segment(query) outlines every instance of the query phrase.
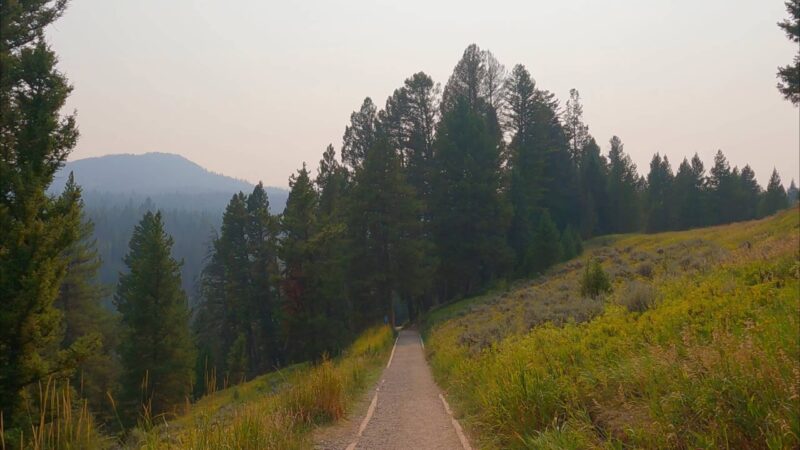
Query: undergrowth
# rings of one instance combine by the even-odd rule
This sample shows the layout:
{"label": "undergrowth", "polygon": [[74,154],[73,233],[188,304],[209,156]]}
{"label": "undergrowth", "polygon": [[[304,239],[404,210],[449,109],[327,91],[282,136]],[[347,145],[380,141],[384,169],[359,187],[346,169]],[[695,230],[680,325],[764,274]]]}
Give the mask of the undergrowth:
{"label": "undergrowth", "polygon": [[[498,292],[450,306],[431,314],[426,324],[426,348],[436,377],[482,446],[494,448],[792,448],[800,446],[800,274],[798,213],[794,210],[760,221],[675,233],[606,237],[602,243],[589,243],[586,257],[563,264],[542,277],[508,292]],[[587,261],[600,261],[613,286],[612,293],[592,299],[581,296],[580,281]]]}

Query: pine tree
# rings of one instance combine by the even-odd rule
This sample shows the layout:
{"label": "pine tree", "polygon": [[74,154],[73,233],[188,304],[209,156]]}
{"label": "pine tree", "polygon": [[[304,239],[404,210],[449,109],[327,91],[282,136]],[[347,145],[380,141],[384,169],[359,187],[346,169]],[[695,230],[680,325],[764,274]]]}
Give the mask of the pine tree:
{"label": "pine tree", "polygon": [[655,232],[667,230],[671,228],[673,215],[671,210],[673,206],[671,199],[673,188],[674,178],[670,164],[666,156],[662,159],[660,155],[656,153],[650,163],[650,171],[647,177],[647,182],[646,203],[647,215],[646,230],[649,232]]}
{"label": "pine tree", "polygon": [[614,136],[610,141],[610,147],[608,161],[608,175],[606,184],[607,206],[606,214],[607,220],[607,233],[624,233],[637,230],[640,224],[641,210],[641,201],[638,188],[638,174],[635,165],[624,151],[624,147],[620,138]]}
{"label": "pine tree", "polygon": [[354,170],[358,168],[362,165],[368,150],[375,142],[376,138],[376,132],[377,110],[371,99],[368,96],[363,102],[359,110],[351,113],[351,124],[346,127],[343,138],[342,157],[344,163]]}
{"label": "pine tree", "polygon": [[107,294],[107,289],[98,283],[97,276],[102,262],[98,254],[93,236],[93,223],[85,217],[80,187],[76,184],[70,172],[63,196],[71,197],[81,211],[81,223],[79,231],[79,239],[68,248],[65,255],[68,262],[66,274],[60,286],[58,297],[54,304],[63,314],[63,332],[60,348],[75,352],[78,348],[85,358],[81,361],[72,377],[73,385],[81,387],[81,392],[89,401],[92,411],[103,414],[107,419],[112,419],[113,412],[108,407],[107,392],[115,392],[120,369],[118,361],[114,354],[118,343],[117,332],[117,319],[102,303]]}
{"label": "pine tree", "polygon": [[248,374],[262,373],[273,367],[279,360],[279,312],[280,308],[278,280],[278,237],[280,224],[276,217],[272,216],[269,211],[269,201],[263,184],[259,182],[246,200],[247,215],[248,219],[246,230],[250,289],[246,299],[245,312],[243,319],[246,341]]}
{"label": "pine tree", "polygon": [[[533,243],[533,268],[535,272],[542,273],[548,268],[560,261],[563,255],[563,250],[561,246],[558,229],[550,217],[549,213],[545,210],[541,214],[534,236]],[[577,251],[577,249],[569,249],[573,251]]]}
{"label": "pine tree", "polygon": [[588,130],[588,126],[583,123],[583,108],[580,99],[579,91],[573,88],[569,92],[570,98],[567,102],[564,117],[564,125],[568,142],[569,153],[574,166],[579,166],[582,160],[582,155],[584,148],[589,144],[590,136]]}
{"label": "pine tree", "polygon": [[787,198],[789,205],[795,205],[798,201],[798,188],[795,183],[794,179],[792,179],[790,185],[790,186],[787,191]]}
{"label": "pine tree", "polygon": [[[795,106],[800,106],[800,53],[795,53],[793,64],[788,65],[783,67],[779,67],[778,72],[779,82],[777,87],[787,100],[791,101]],[[778,24],[781,29],[783,29],[790,41],[794,43],[796,48],[797,44],[800,44],[800,0],[787,0],[785,4],[789,17]]]}
{"label": "pine tree", "polygon": [[672,216],[671,221],[674,228],[679,229],[684,229],[698,227],[707,224],[709,220],[708,212],[706,182],[704,165],[696,153],[690,162],[684,158],[675,176],[672,191]]}
{"label": "pine tree", "polygon": [[246,344],[247,377],[263,372],[281,362],[282,355],[279,332],[280,324],[280,305],[278,287],[277,237],[279,232],[279,223],[269,212],[269,202],[263,186],[260,182],[250,195],[239,193],[232,197],[224,213],[220,235],[214,240],[208,262],[202,273],[200,282],[201,300],[194,327],[203,360],[198,366],[206,370],[215,370],[222,374],[230,374],[227,365],[231,348],[240,335],[245,336]]}
{"label": "pine tree", "polygon": [[771,215],[789,206],[787,195],[781,182],[780,177],[776,169],[774,169],[770,178],[769,182],[761,200],[759,211],[759,216],[763,217]]}
{"label": "pine tree", "polygon": [[364,326],[386,317],[394,324],[394,299],[398,298],[409,301],[426,291],[431,270],[425,267],[424,255],[425,245],[420,236],[420,203],[415,199],[414,191],[405,179],[399,156],[391,147],[387,138],[381,135],[367,154],[363,168],[355,173],[351,195],[349,199],[347,224],[351,239],[352,254],[350,268],[351,291],[355,304],[358,326]]}
{"label": "pine tree", "polygon": [[75,367],[76,362],[69,351],[60,352],[52,359],[45,352],[60,340],[61,314],[53,305],[67,269],[66,251],[79,239],[80,210],[74,199],[67,196],[54,198],[46,194],[47,188],[75,145],[78,135],[74,115],[63,117],[59,114],[71,90],[66,78],[56,67],[57,58],[45,41],[45,28],[62,15],[67,2],[38,0],[25,2],[0,2],[0,231],[0,300],[0,410],[8,427],[18,422],[16,412],[24,388],[53,374],[58,374]]}
{"label": "pine tree", "polygon": [[715,155],[714,166],[711,168],[708,180],[711,220],[711,224],[729,223],[735,221],[738,214],[738,206],[736,200],[736,193],[738,173],[735,176],[726,158],[720,149]]}
{"label": "pine tree", "polygon": [[561,232],[560,242],[563,260],[569,260],[581,254],[583,250],[582,243],[579,234],[572,226],[569,226]]}
{"label": "pine tree", "polygon": [[248,217],[246,196],[240,192],[232,196],[224,212],[219,236],[213,241],[207,264],[203,270],[200,281],[200,291],[201,299],[196,318],[193,324],[203,362],[199,365],[203,370],[220,374],[218,381],[222,381],[228,373],[227,362],[230,349],[239,335],[245,333],[243,319],[249,319],[248,311],[244,307],[249,291],[251,269],[249,262],[247,237]]}
{"label": "pine tree", "polygon": [[443,282],[443,296],[447,298],[474,293],[488,282],[506,273],[513,257],[506,243],[506,231],[510,216],[510,207],[501,192],[501,169],[499,137],[494,134],[488,118],[471,110],[469,100],[465,96],[455,103],[455,108],[446,113],[439,124],[435,146],[435,162],[437,175],[434,181],[433,203],[435,238],[441,262],[440,269]]}
{"label": "pine tree", "polygon": [[739,206],[738,212],[736,220],[751,220],[757,217],[759,202],[761,194],[761,189],[755,177],[755,173],[749,165],[746,165],[740,173],[738,180],[738,185],[736,191],[736,202]]}
{"label": "pine tree", "polygon": [[134,230],[125,260],[129,272],[121,274],[114,300],[120,313],[123,328],[119,350],[123,367],[124,404],[130,413],[140,406],[146,407],[150,414],[157,414],[169,411],[186,401],[191,392],[195,359],[195,350],[189,327],[189,312],[186,295],[181,287],[180,264],[171,257],[173,239],[165,232],[161,213],[147,212]]}
{"label": "pine tree", "polygon": [[324,320],[326,310],[324,300],[316,296],[314,278],[314,263],[315,259],[313,241],[316,231],[317,205],[318,199],[305,165],[289,179],[290,192],[281,222],[282,236],[279,248],[279,255],[283,264],[282,285],[285,319],[285,334],[291,360],[298,361],[319,356],[329,341],[326,336]]}
{"label": "pine tree", "polygon": [[600,149],[595,140],[590,137],[581,154],[581,161],[579,165],[579,189],[580,219],[580,230],[582,237],[587,238],[601,234],[606,232],[608,216],[606,189],[608,174],[607,160],[600,153]]}
{"label": "pine tree", "polygon": [[509,107],[508,121],[506,127],[512,135],[509,147],[510,153],[510,199],[513,211],[509,236],[509,243],[516,253],[516,267],[519,275],[530,275],[535,268],[532,246],[536,224],[535,216],[540,209],[546,192],[545,179],[547,154],[549,150],[547,135],[542,136],[541,129],[537,120],[535,98],[537,94],[534,82],[523,65],[516,65],[507,81],[507,103]]}

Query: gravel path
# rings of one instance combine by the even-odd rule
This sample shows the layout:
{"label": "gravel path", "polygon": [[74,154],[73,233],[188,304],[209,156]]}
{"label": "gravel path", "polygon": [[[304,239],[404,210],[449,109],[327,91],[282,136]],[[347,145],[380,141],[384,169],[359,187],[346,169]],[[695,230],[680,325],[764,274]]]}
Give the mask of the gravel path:
{"label": "gravel path", "polygon": [[333,449],[469,449],[469,445],[458,424],[452,417],[439,389],[435,383],[424,355],[420,336],[416,330],[402,330],[399,335],[393,354],[376,387],[361,403],[356,410],[359,414],[350,420],[317,435],[317,448]]}

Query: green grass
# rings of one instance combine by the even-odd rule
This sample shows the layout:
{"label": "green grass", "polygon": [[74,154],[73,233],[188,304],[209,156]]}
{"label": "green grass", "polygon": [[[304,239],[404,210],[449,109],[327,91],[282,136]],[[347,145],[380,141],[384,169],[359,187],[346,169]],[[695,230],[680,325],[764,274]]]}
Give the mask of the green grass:
{"label": "green grass", "polygon": [[[498,292],[450,305],[431,314],[426,321],[426,349],[438,381],[449,393],[458,412],[481,446],[489,448],[793,448],[800,446],[800,278],[798,210],[791,210],[767,219],[727,226],[661,234],[611,236],[589,243],[586,255],[557,267],[544,276],[506,292]],[[612,280],[613,292],[594,301],[580,296],[580,278],[590,258],[598,258]]]}
{"label": "green grass", "polygon": [[359,394],[376,379],[391,347],[394,335],[391,327],[383,326],[368,330],[359,337],[343,355],[335,360],[325,360],[317,365],[299,365],[257,378],[249,382],[214,393],[193,404],[186,414],[174,420],[143,429],[134,430],[127,442],[129,448],[160,449],[178,449],[309,448],[308,432],[313,426],[328,423],[341,418]]}

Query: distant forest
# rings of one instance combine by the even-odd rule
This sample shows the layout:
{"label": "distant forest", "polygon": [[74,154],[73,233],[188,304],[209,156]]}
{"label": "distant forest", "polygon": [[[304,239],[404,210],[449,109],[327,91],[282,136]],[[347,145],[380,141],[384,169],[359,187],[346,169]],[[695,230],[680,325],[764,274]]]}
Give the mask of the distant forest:
{"label": "distant forest", "polygon": [[[379,322],[398,323],[396,313],[413,320],[435,306],[539,274],[581,252],[584,240],[605,234],[673,230],[765,217],[789,206],[798,196],[793,182],[787,193],[776,170],[763,189],[749,166],[732,167],[720,150],[708,169],[696,155],[673,168],[666,155],[655,154],[646,175],[639,174],[618,137],[611,137],[606,154],[584,123],[580,95],[573,89],[563,105],[519,64],[509,71],[488,51],[469,45],[443,89],[423,72],[413,74],[379,107],[368,97],[351,116],[338,154],[329,144],[314,175],[304,165],[289,178],[290,193],[282,214],[271,211],[267,191],[261,184],[231,196],[221,218],[206,213],[156,212],[154,205],[131,204],[88,210],[79,181],[70,175],[58,196],[46,193],[79,138],[75,115],[60,115],[71,89],[42,30],[64,12],[66,1],[0,2],[4,28],[0,41],[0,59],[5,69],[0,80],[0,231],[0,406],[7,438],[14,448],[47,405],[36,406],[36,386],[53,378],[72,381],[100,420],[110,428],[173,411],[207,392],[289,364],[338,354],[360,330]],[[109,291],[97,281],[103,251],[122,273],[113,289],[113,310],[101,306]],[[174,254],[190,254],[198,272],[196,304],[189,305],[186,276]],[[215,239],[209,232],[220,223]]]}

